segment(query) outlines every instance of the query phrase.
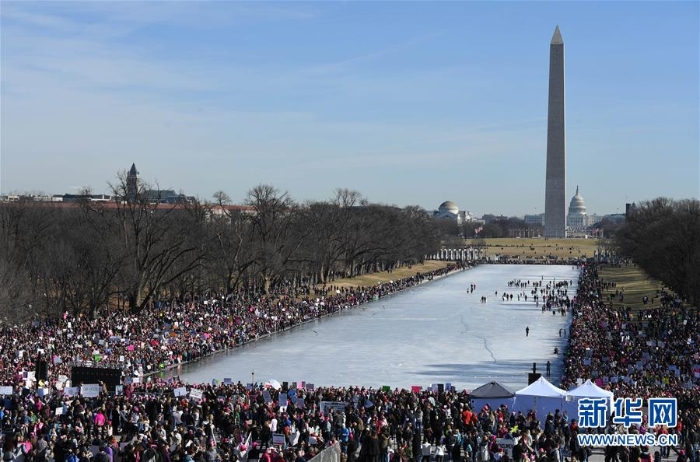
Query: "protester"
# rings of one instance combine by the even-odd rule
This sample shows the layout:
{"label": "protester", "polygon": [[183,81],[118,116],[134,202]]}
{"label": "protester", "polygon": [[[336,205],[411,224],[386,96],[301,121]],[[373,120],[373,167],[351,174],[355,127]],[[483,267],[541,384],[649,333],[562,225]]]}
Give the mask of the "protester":
{"label": "protester", "polygon": [[[314,288],[315,298],[308,297],[309,289],[294,290],[285,287],[271,294],[242,292],[206,298],[157,302],[136,315],[117,311],[102,313],[97,319],[88,319],[82,315],[74,316],[66,311],[60,319],[32,322],[30,326],[0,325],[0,382],[10,385],[21,381],[23,372],[36,371],[36,363],[39,359],[47,361],[50,374],[49,386],[57,384],[61,375],[68,377],[71,365],[111,367],[123,369],[126,376],[140,376],[199,359],[205,356],[254,341],[268,335],[390,295],[457,270],[466,268],[466,264],[459,262],[431,272],[369,287],[343,287],[327,286]],[[306,293],[305,297],[296,297],[300,293]]]}
{"label": "protester", "polygon": [[[168,381],[158,379],[126,385],[121,396],[102,392],[95,398],[69,396],[61,392],[58,373],[67,374],[69,364],[88,360],[121,367],[129,376],[137,371],[142,374],[254,340],[260,336],[379,298],[455,269],[451,269],[368,288],[326,290],[326,297],[307,298],[238,295],[216,299],[158,304],[137,317],[114,313],[93,321],[66,315],[59,321],[3,328],[0,344],[3,382],[13,388],[0,407],[3,430],[3,460],[15,460],[22,450],[36,460],[114,462],[117,456],[127,462],[165,462],[249,460],[305,462],[322,450],[340,441],[349,462],[414,462],[434,453],[445,459],[472,461],[480,460],[562,462],[567,447],[579,461],[588,458],[587,450],[576,446],[578,427],[563,413],[537,417],[534,411],[515,414],[504,405],[473,410],[467,391],[387,390],[358,387],[322,387],[311,389],[290,383],[288,407],[279,407],[279,391],[264,384],[185,384],[175,378]],[[578,294],[571,301],[572,323],[562,385],[573,386],[578,378],[598,378],[618,396],[674,396],[679,399],[680,425],[675,429],[648,429],[681,433],[683,459],[694,462],[700,435],[699,391],[692,375],[699,337],[698,316],[680,307],[650,308],[636,321],[629,311],[613,309],[602,300],[603,281],[599,281],[593,265],[582,268]],[[34,370],[33,355],[40,348],[51,361],[51,374],[41,393],[34,387],[25,388],[23,373]],[[551,287],[546,295],[554,308],[565,309],[567,296],[550,292],[567,290],[563,287]],[[504,451],[497,438],[518,439],[511,455]],[[201,391],[202,399],[175,395],[181,388]],[[342,407],[321,407],[325,401],[345,403]],[[627,460],[644,455],[642,451],[632,451]],[[284,438],[287,449],[273,443]],[[644,368],[632,367],[644,359]],[[672,364],[679,373],[668,374]]]}

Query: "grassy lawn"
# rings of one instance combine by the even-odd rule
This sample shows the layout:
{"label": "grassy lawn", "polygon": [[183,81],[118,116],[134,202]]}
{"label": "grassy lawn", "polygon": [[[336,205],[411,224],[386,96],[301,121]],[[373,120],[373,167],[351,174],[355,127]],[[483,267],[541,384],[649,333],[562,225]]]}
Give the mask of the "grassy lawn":
{"label": "grassy lawn", "polygon": [[[548,255],[554,255],[563,258],[586,256],[591,258],[598,247],[598,242],[594,239],[551,239],[546,240],[539,238],[505,238],[501,239],[468,240],[464,243],[468,245],[485,241],[487,245],[486,255],[502,255],[519,256],[523,258],[536,258]],[[376,273],[350,278],[338,279],[327,284],[333,286],[346,287],[369,286],[413,276],[418,272],[424,273],[445,267],[449,262],[429,260],[422,265],[415,265],[411,268],[405,267],[395,270],[391,273]]]}
{"label": "grassy lawn", "polygon": [[480,243],[485,242],[487,246],[486,253],[487,256],[499,255],[507,255],[513,257],[519,256],[521,258],[539,258],[544,256],[553,255],[560,258],[580,257],[593,258],[595,250],[598,250],[598,241],[595,239],[553,239],[533,238],[493,238],[491,239],[474,239],[466,240],[467,245],[477,245]]}
{"label": "grassy lawn", "polygon": [[[618,298],[613,297],[614,307],[629,306],[636,310],[658,306],[658,299],[652,304],[652,298],[656,296],[656,290],[661,289],[664,284],[648,277],[645,272],[635,265],[616,267],[611,267],[607,265],[601,265],[599,268],[599,277],[602,282],[612,282],[616,283],[616,287],[603,292],[605,301],[608,302],[608,294],[615,295],[616,290],[621,292],[624,287],[624,299],[621,303]],[[642,301],[643,296],[649,297],[649,304],[645,306]]]}
{"label": "grassy lawn", "polygon": [[394,270],[390,273],[384,272],[364,275],[353,278],[349,278],[337,279],[333,282],[329,282],[328,285],[343,287],[372,286],[380,282],[384,283],[401,279],[413,276],[418,272],[425,273],[446,267],[451,262],[431,260],[427,260],[423,265],[414,265],[411,267],[404,267]]}

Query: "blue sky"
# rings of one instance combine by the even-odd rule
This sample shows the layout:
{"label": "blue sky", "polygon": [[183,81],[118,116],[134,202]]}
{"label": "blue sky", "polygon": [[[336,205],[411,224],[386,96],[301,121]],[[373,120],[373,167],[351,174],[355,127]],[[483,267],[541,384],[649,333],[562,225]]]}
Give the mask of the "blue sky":
{"label": "blue sky", "polygon": [[220,189],[241,203],[249,189],[261,183],[271,184],[300,201],[329,199],[336,188],[356,189],[371,201],[434,208],[447,199],[476,214],[493,213],[512,215],[544,212],[544,193],[549,44],[555,26],[559,24],[565,42],[567,117],[567,202],[578,184],[591,214],[624,212],[624,203],[658,197],[687,198],[700,196],[699,111],[699,73],[700,39],[698,2],[225,2],[1,2],[0,192],[68,193],[89,185],[96,193],[108,192],[107,184],[134,162],[146,181],[208,199]]}

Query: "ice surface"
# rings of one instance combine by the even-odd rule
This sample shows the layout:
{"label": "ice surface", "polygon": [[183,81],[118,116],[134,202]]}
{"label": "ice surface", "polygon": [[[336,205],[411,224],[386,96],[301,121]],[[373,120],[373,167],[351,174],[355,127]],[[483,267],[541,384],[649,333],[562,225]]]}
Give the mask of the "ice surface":
{"label": "ice surface", "polygon": [[[384,386],[407,388],[413,385],[427,386],[432,383],[451,383],[459,389],[473,389],[493,379],[516,390],[527,386],[527,375],[535,361],[543,376],[547,359],[552,363],[551,381],[556,385],[561,374],[561,355],[566,337],[559,338],[559,328],[568,329],[570,317],[541,311],[535,304],[527,287],[528,302],[518,302],[515,295],[521,290],[507,285],[510,280],[550,281],[573,280],[568,292],[570,299],[575,295],[579,271],[570,266],[518,265],[484,265],[470,270],[452,275],[271,337],[250,345],[213,356],[169,372],[191,383],[221,380],[226,377],[245,383],[252,381],[252,371],[256,381],[304,381],[320,386]],[[514,294],[513,301],[502,301],[503,291]],[[467,292],[471,283],[478,285],[472,295]],[[529,338],[525,336],[525,326],[530,326]],[[482,295],[487,297],[487,304],[479,302]],[[559,357],[553,354],[554,347],[559,347]]]}

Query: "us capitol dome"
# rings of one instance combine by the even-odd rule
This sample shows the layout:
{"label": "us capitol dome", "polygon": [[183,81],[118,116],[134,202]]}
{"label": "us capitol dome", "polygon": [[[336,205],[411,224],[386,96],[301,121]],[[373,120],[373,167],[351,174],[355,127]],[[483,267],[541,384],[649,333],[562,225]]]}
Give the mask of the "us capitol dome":
{"label": "us capitol dome", "polygon": [[589,226],[589,218],[583,197],[579,193],[579,189],[577,185],[576,193],[572,198],[570,204],[567,219],[567,224],[570,230],[583,230]]}

